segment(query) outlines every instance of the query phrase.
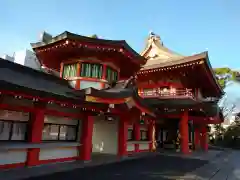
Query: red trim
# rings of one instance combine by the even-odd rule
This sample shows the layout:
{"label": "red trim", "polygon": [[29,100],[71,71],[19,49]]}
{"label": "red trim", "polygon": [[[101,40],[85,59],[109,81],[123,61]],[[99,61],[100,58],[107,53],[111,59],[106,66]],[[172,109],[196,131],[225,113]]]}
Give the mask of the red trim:
{"label": "red trim", "polygon": [[[42,132],[44,124],[44,109],[36,109],[36,111],[35,112],[31,114],[30,125],[30,136],[28,140],[29,143],[40,143],[42,139]],[[40,149],[38,148],[29,148],[27,154],[27,166],[33,166],[38,164],[39,158]]]}
{"label": "red trim", "polygon": [[145,149],[143,150],[139,150],[139,152],[149,152],[151,150]]}
{"label": "red trim", "polygon": [[[54,98],[42,98],[38,96],[34,96],[25,94],[26,93],[16,92],[10,91],[0,90],[1,93],[3,94],[15,96],[22,96],[24,98],[33,100],[34,98],[45,102],[54,101],[56,103],[60,104],[64,104],[72,106],[75,105],[73,106],[86,108],[89,109],[87,108],[91,109],[91,107],[87,107],[81,104],[82,105],[76,104],[71,103],[73,102],[67,101],[60,101]],[[92,109],[100,110],[100,109],[93,107]]]}
{"label": "red trim", "polygon": [[15,163],[13,164],[8,164],[0,165],[0,169],[7,169],[18,168],[26,166],[25,165],[25,163]]}
{"label": "red trim", "polygon": [[128,117],[125,113],[125,115],[120,115],[118,134],[118,156],[121,157],[127,155],[127,144],[128,128]]}
{"label": "red trim", "polygon": [[[76,76],[79,77],[80,77],[81,71],[81,67],[80,63],[77,63],[77,71]],[[80,80],[76,80],[75,89],[80,89]]]}
{"label": "red trim", "polygon": [[183,154],[188,154],[189,152],[189,147],[188,142],[189,144],[189,138],[188,123],[189,118],[188,115],[188,111],[185,110],[183,113],[182,117],[180,121],[179,132],[180,130],[181,140],[180,138],[181,142],[180,141],[181,145],[181,150]]}
{"label": "red trim", "polygon": [[60,76],[62,79],[64,67],[64,64],[63,61],[60,65]]}
{"label": "red trim", "polygon": [[[64,64],[81,63],[79,64],[84,63],[95,64],[99,64],[104,66],[108,66],[114,69],[114,70],[119,71],[119,68],[115,65],[113,64],[115,63],[111,60],[113,59],[105,58],[100,60],[96,59],[90,59],[92,60],[84,59],[76,59],[64,61]],[[109,63],[106,63],[107,62]],[[112,64],[109,64],[110,63]]]}
{"label": "red trim", "polygon": [[15,111],[28,112],[34,112],[35,110],[35,108],[33,107],[21,106],[17,106],[6,104],[0,104],[0,109],[9,110]]}
{"label": "red trim", "polygon": [[[134,126],[134,136],[136,141],[140,141],[140,124],[139,123],[135,123]],[[139,152],[139,144],[135,144],[135,152]]]}
{"label": "red trim", "polygon": [[79,158],[77,157],[68,157],[64,158],[52,159],[44,160],[40,160],[38,161],[38,165],[46,164],[58,162],[63,162],[76,160]]}
{"label": "red trim", "polygon": [[133,155],[137,152],[135,151],[127,151],[127,154],[129,155]]}
{"label": "red trim", "polygon": [[82,146],[79,147],[80,157],[77,157],[82,160],[87,161],[91,160],[92,146],[92,140],[93,130],[94,120],[94,116],[88,116],[87,118],[86,116],[82,122],[82,133],[81,138]]}
{"label": "red trim", "polygon": [[[21,106],[17,106],[6,104],[0,104],[0,109],[10,110],[14,111],[29,112],[35,112],[39,109],[33,107]],[[52,110],[46,109],[45,112],[45,114],[50,115],[62,117],[67,117],[82,118],[82,115],[85,113],[83,112],[82,114],[78,114],[65,112],[61,112],[56,110]]]}
{"label": "red trim", "polygon": [[181,83],[173,82],[160,82],[156,83],[149,84],[141,83],[143,84],[139,83],[138,85],[139,89],[144,88],[149,89],[154,88],[158,88],[162,87],[167,86],[175,88],[184,88],[182,84]]}

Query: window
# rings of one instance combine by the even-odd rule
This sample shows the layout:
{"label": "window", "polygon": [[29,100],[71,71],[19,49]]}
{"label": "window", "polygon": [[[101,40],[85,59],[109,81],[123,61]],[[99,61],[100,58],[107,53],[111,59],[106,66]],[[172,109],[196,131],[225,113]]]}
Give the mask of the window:
{"label": "window", "polygon": [[81,66],[81,77],[83,77],[96,78],[101,79],[102,77],[103,66],[100,64],[86,63],[82,63]]}
{"label": "window", "polygon": [[148,131],[146,130],[140,130],[140,140],[144,141],[148,140]]}
{"label": "window", "polygon": [[46,123],[45,122],[44,127],[42,134],[42,140],[49,141],[76,141],[77,137],[77,133],[78,125],[70,125],[54,124]]}
{"label": "window", "polygon": [[130,141],[134,139],[133,129],[128,129],[128,141]]}
{"label": "window", "polygon": [[113,68],[107,67],[107,71],[106,74],[107,72],[107,77],[106,78],[109,82],[113,81],[117,81],[118,79],[118,72],[117,71],[112,69]]}
{"label": "window", "polygon": [[22,141],[26,140],[27,126],[27,122],[11,121],[7,120],[7,121],[0,120],[0,140],[5,141]]}
{"label": "window", "polygon": [[62,77],[64,78],[75,77],[77,76],[77,64],[67,64],[65,65],[64,65]]}

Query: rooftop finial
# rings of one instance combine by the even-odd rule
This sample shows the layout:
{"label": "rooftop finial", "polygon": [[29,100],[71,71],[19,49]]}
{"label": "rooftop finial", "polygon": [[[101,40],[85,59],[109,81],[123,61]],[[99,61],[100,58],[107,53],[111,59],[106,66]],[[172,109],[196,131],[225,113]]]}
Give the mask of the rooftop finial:
{"label": "rooftop finial", "polygon": [[162,43],[160,36],[156,34],[152,31],[149,32],[149,36],[148,40],[153,41],[157,41],[162,45],[163,45],[163,41]]}

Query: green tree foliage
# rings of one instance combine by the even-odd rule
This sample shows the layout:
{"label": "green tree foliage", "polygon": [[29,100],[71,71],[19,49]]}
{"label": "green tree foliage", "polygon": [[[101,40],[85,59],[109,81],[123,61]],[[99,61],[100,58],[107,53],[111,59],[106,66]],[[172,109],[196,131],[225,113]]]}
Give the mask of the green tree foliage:
{"label": "green tree foliage", "polygon": [[[225,88],[227,83],[230,81],[232,81],[236,80],[237,72],[238,71],[233,71],[233,70],[227,67],[224,67],[220,68],[216,68],[215,67],[214,72],[219,83],[222,88]],[[224,119],[227,119],[229,115],[234,110],[235,106],[236,105],[232,105],[230,108],[226,102],[226,98],[223,97],[221,107],[221,109],[224,115]],[[217,139],[221,138],[225,133],[225,129],[224,129],[222,124],[217,124],[213,126],[215,131],[214,133]]]}
{"label": "green tree foliage", "polygon": [[238,73],[237,71],[234,71],[227,67],[222,67],[224,68],[216,68],[215,67],[214,72],[216,76],[218,81],[222,88],[225,88],[227,82],[233,80],[235,80]]}
{"label": "green tree foliage", "polygon": [[96,34],[92,35],[89,37],[94,38],[98,39],[98,36]]}

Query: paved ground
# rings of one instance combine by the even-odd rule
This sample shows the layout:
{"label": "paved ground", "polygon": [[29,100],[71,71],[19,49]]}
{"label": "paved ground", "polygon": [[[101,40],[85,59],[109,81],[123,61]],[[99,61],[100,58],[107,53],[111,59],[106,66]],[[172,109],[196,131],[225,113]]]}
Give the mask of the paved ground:
{"label": "paved ground", "polygon": [[129,179],[148,180],[154,179],[163,180],[178,179],[188,172],[191,172],[202,166],[209,161],[204,160],[185,158],[170,156],[158,155],[154,157],[149,157],[120,162],[118,163],[85,168],[72,170],[72,171],[56,173],[55,174],[32,178],[26,179],[29,180],[67,180],[65,179],[77,180],[81,179],[82,180],[119,180],[131,180]]}

